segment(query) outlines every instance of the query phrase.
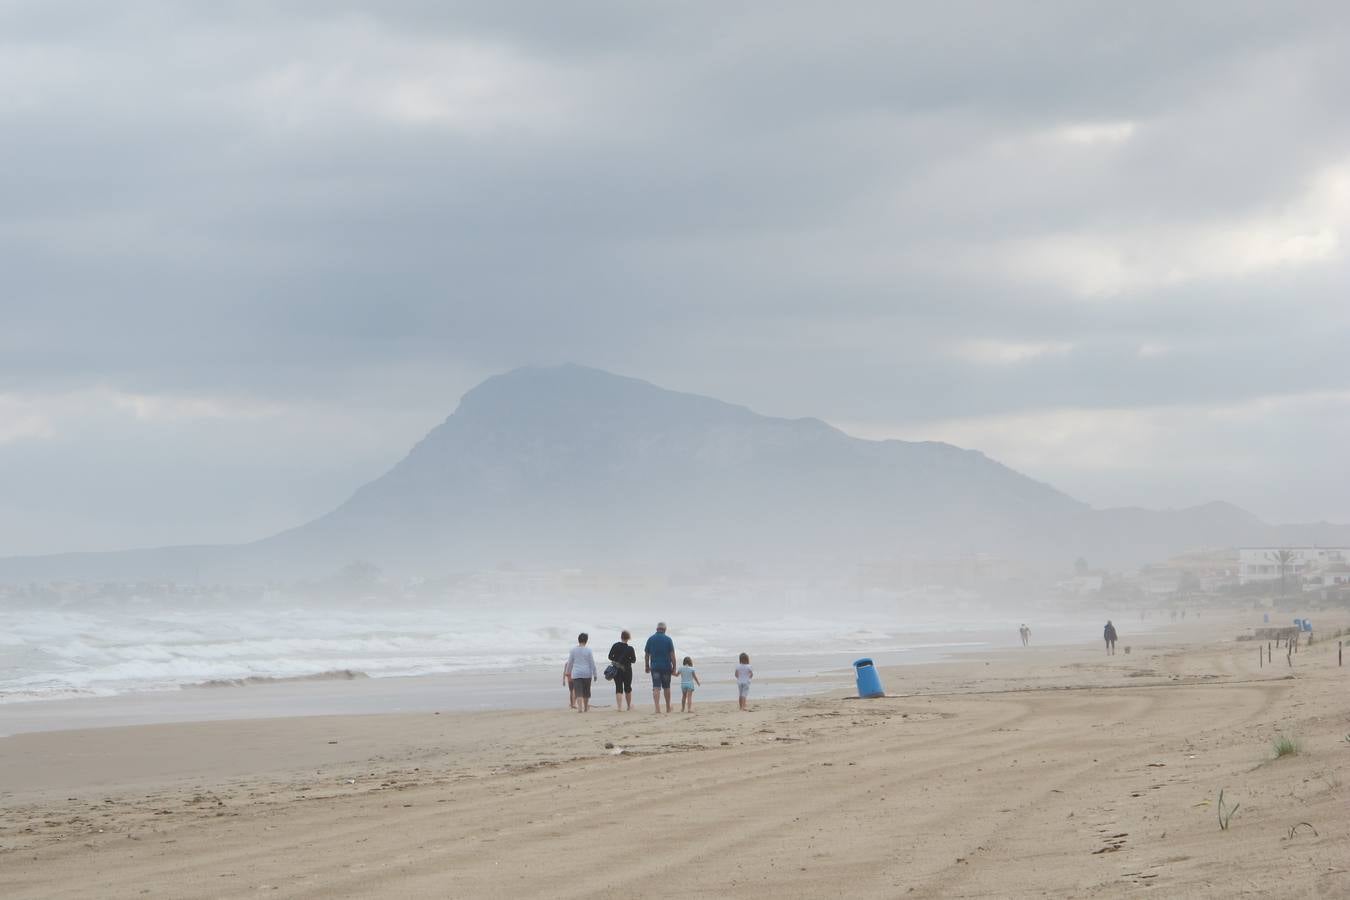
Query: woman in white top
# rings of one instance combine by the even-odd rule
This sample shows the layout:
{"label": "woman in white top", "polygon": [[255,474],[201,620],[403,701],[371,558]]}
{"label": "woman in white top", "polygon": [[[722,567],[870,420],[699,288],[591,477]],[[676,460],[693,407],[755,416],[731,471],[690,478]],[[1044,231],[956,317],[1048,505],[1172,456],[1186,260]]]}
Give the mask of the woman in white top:
{"label": "woman in white top", "polygon": [[578,645],[571,650],[565,669],[565,675],[569,677],[577,703],[578,712],[589,711],[592,681],[596,677],[597,671],[592,651],[587,646],[588,634],[584,632],[578,635]]}

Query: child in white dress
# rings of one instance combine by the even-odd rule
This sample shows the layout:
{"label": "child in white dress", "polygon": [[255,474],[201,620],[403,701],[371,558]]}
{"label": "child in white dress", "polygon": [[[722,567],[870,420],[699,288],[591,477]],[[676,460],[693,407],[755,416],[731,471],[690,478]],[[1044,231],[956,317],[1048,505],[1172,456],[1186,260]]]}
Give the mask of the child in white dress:
{"label": "child in white dress", "polygon": [[741,653],[739,657],[739,664],[735,670],[735,677],[738,687],[739,708],[743,711],[748,711],[748,698],[751,681],[754,674],[750,664],[748,653]]}

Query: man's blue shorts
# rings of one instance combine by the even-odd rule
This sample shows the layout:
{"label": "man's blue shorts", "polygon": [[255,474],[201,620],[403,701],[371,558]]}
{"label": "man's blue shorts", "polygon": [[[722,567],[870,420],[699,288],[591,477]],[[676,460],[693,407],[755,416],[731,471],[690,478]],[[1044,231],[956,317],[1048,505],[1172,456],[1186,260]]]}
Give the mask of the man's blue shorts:
{"label": "man's blue shorts", "polygon": [[669,689],[671,685],[672,672],[669,670],[662,670],[652,669],[650,674],[652,678],[653,689]]}

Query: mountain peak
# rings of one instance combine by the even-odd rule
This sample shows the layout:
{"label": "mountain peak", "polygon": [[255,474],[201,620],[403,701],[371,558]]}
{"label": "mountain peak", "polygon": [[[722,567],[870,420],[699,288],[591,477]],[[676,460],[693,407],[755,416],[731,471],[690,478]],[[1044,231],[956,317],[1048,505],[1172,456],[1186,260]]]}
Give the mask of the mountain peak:
{"label": "mountain peak", "polygon": [[549,399],[578,394],[609,396],[664,392],[661,388],[641,380],[573,363],[551,366],[523,366],[488,378],[466,393],[461,401],[461,410],[475,408],[482,404],[492,404],[536,399],[542,396]]}
{"label": "mountain peak", "polygon": [[572,363],[554,366],[525,366],[487,379],[464,395],[453,418],[500,424],[518,423],[551,424],[580,423],[621,418],[635,425],[650,424],[658,420],[673,424],[711,417],[724,420],[753,416],[748,409],[706,397],[669,390],[642,380]]}

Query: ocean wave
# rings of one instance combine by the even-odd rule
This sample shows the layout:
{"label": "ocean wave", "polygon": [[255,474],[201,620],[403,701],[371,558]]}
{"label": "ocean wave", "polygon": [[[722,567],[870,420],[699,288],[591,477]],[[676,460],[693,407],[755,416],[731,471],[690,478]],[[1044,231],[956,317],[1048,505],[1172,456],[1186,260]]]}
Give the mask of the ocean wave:
{"label": "ocean wave", "polygon": [[119,691],[107,689],[80,689],[67,686],[54,685],[43,688],[19,689],[20,690],[0,689],[0,705],[57,700],[65,700],[115,696]]}
{"label": "ocean wave", "polygon": [[256,685],[298,682],[329,681],[345,681],[370,678],[368,674],[362,671],[350,669],[338,669],[304,675],[288,676],[252,676],[230,679],[216,679],[179,686],[183,689],[237,687]]}
{"label": "ocean wave", "polygon": [[808,659],[843,652],[873,656],[912,649],[968,646],[946,620],[942,629],[929,629],[929,622],[908,619],[904,635],[897,633],[897,614],[889,607],[852,610],[767,611],[736,604],[733,610],[691,608],[572,610],[563,604],[547,609],[432,607],[331,608],[314,606],[151,608],[142,605],[83,609],[0,609],[0,703],[158,691],[356,677],[382,678],[510,671],[560,671],[577,632],[588,631],[599,658],[622,627],[632,630],[639,653],[647,632],[639,622],[653,623],[668,610],[679,650],[707,663],[744,652],[789,655]]}

